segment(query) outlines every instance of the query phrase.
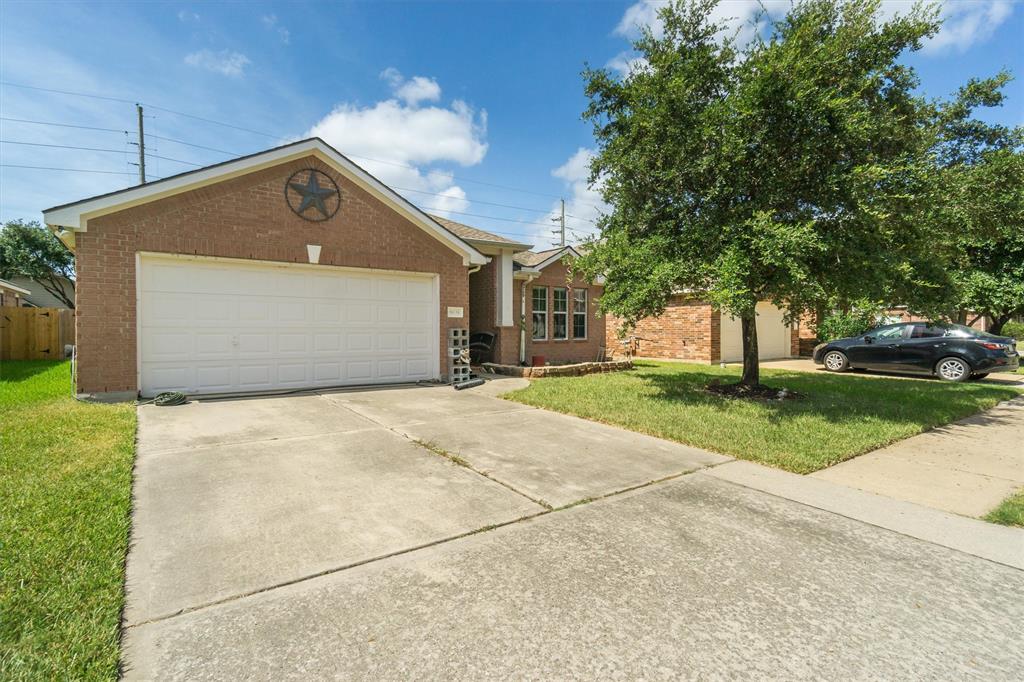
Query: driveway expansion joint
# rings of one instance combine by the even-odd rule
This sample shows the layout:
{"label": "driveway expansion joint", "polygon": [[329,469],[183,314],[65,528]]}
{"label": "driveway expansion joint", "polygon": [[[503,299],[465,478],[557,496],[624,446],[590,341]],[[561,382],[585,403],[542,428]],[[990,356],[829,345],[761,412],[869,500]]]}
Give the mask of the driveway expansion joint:
{"label": "driveway expansion joint", "polygon": [[568,511],[594,503],[641,492],[645,489],[671,483],[690,474],[698,473],[707,468],[713,468],[731,462],[722,462],[678,473],[590,498],[584,498],[558,507],[544,506],[542,510],[513,519],[492,524],[425,543],[338,566],[227,597],[188,607],[132,623],[124,623],[122,627],[125,631],[173,619],[185,615],[234,602],[297,584],[405,555],[518,524],[527,522],[560,512]]}

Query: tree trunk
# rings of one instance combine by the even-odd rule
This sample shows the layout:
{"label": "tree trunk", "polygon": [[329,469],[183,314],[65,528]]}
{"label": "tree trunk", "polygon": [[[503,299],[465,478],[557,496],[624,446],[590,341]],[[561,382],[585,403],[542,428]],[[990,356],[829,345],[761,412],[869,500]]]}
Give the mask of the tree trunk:
{"label": "tree trunk", "polygon": [[1012,319],[1012,314],[998,315],[999,316],[993,314],[991,317],[992,323],[988,330],[988,332],[994,335],[1002,335],[1003,326]]}
{"label": "tree trunk", "polygon": [[740,384],[753,387],[759,386],[759,357],[756,324],[756,313],[752,311],[741,318],[743,349],[743,371]]}

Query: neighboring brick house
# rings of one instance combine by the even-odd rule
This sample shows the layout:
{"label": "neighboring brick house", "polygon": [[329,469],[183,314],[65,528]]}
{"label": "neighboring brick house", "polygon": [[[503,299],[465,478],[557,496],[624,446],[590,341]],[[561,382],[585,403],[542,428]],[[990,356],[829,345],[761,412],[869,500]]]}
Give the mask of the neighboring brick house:
{"label": "neighboring brick house", "polygon": [[[499,331],[502,359],[519,355],[515,256],[529,246],[427,215],[317,137],[126,189],[45,210],[44,221],[76,254],[78,391],[151,395],[164,389],[206,394],[445,379],[448,366],[446,344],[450,329],[473,328],[474,321]],[[566,343],[588,361],[598,337],[595,324],[586,343]],[[576,359],[568,351],[557,358]]]}
{"label": "neighboring brick house", "polygon": [[30,295],[30,291],[9,281],[0,279],[0,307],[18,307],[22,306],[24,297]]}
{"label": "neighboring brick house", "polygon": [[[736,362],[742,360],[742,342],[740,321],[715,310],[709,302],[691,294],[678,294],[670,297],[664,312],[660,316],[642,319],[621,338],[622,320],[611,315],[606,316],[606,335],[614,355],[621,356],[625,351],[625,344],[633,339],[637,356],[641,357],[683,360],[700,363]],[[758,304],[758,342],[761,359],[791,358],[799,353],[802,324],[787,325],[783,318],[785,312],[766,301]]]}

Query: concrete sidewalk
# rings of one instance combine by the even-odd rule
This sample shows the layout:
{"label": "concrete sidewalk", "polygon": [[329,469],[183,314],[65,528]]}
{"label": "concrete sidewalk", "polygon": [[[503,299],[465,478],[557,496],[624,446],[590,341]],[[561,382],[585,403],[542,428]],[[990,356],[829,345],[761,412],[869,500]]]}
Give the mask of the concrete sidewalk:
{"label": "concrete sidewalk", "polygon": [[963,420],[940,427],[814,473],[812,477],[967,516],[982,517],[1017,489],[1024,487],[1024,397],[1020,397]]}

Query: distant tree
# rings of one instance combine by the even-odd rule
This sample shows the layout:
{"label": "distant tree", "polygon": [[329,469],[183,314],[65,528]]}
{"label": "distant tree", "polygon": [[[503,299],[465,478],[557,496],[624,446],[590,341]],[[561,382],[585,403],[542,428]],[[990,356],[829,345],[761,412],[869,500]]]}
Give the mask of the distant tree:
{"label": "distant tree", "polygon": [[[29,277],[70,308],[75,308],[74,288],[74,255],[50,232],[34,221],[28,222],[19,219],[5,223],[0,231],[0,278]],[[66,286],[72,290],[67,292]]]}
{"label": "distant tree", "polygon": [[612,210],[600,222],[601,234],[577,266],[585,275],[606,277],[601,306],[629,323],[662,312],[672,292],[699,291],[724,313],[741,318],[743,343],[743,386],[759,385],[755,305],[765,298],[797,314],[831,300],[909,298],[911,292],[946,290],[946,238],[933,221],[919,220],[930,184],[928,154],[933,145],[932,107],[914,92],[918,82],[914,70],[898,60],[938,30],[936,6],[916,6],[901,16],[885,19],[876,0],[812,0],[795,3],[784,19],[770,23],[769,35],[738,46],[710,17],[717,0],[672,3],[661,11],[662,33],[645,30],[634,44],[642,59],[621,79],[603,68],[584,73],[590,104],[584,116],[593,123],[598,148],[591,170]]}

